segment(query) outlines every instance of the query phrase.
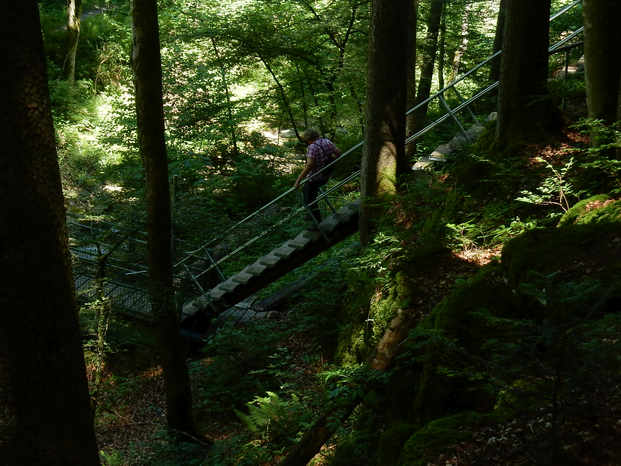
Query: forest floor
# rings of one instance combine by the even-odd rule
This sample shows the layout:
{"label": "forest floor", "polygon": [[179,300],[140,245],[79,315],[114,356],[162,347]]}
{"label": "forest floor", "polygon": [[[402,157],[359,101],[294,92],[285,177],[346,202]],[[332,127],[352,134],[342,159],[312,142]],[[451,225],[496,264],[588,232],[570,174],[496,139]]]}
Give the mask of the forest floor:
{"label": "forest floor", "polygon": [[[151,349],[136,347],[110,355],[94,397],[97,404],[96,430],[100,449],[107,464],[144,464],[145,460],[159,458],[171,454],[165,445],[165,409],[163,377]],[[269,353],[284,355],[280,360],[268,359],[263,361],[264,366],[251,368],[259,379],[267,373],[284,383],[292,393],[307,393],[311,413],[317,414],[323,388],[319,375],[331,367],[319,348],[316,335],[306,329],[299,330],[299,314],[284,310],[274,324],[279,330],[279,337],[270,343]],[[472,440],[456,444],[429,464],[458,466],[482,463],[483,458],[491,464],[521,464],[529,453],[523,450],[515,461],[515,451],[526,448],[528,437],[539,435],[549,428],[549,412],[542,412],[540,416],[532,416],[482,428],[474,433]],[[269,448],[269,439],[248,435],[247,427],[233,410],[219,410],[216,414],[201,396],[207,379],[200,375],[200,369],[210,369],[215,359],[198,357],[191,362],[200,437],[191,451],[176,452],[175,457],[186,455],[186,459],[210,464],[208,446],[212,441],[227,446],[218,453],[223,462],[214,464],[227,464],[226,459],[236,461],[243,444]],[[463,279],[472,276],[482,267],[501,256],[503,243],[480,245],[464,241],[461,246],[438,257],[433,267],[419,274],[413,270],[409,278],[421,292],[417,297],[416,307],[420,317],[427,315],[453,288],[457,278]],[[586,419],[575,419],[571,427],[579,431],[582,440],[571,443],[584,464],[589,464],[589,449],[603,448],[621,435],[621,421],[613,426],[589,425]],[[528,148],[531,165],[541,164],[541,160],[557,166],[567,159],[572,147],[584,145],[587,139],[576,131],[567,131],[559,143]],[[329,464],[337,439],[324,446],[312,462],[316,465]],[[287,452],[284,448],[269,454],[270,459],[255,464],[275,464]],[[89,380],[94,383],[95,365],[89,364]],[[242,334],[250,324],[240,324],[236,330]],[[613,409],[621,420],[621,406]],[[248,355],[237,356],[244,362]],[[245,348],[249,354],[255,348]]]}
{"label": "forest floor", "polygon": [[[116,458],[124,458],[120,464],[137,465],[146,458],[154,458],[162,451],[157,439],[162,437],[166,425],[165,408],[164,381],[157,360],[149,349],[135,348],[129,351],[111,355],[111,361],[104,370],[100,387],[101,399],[96,395],[98,414],[95,425],[100,450],[113,453]],[[418,298],[417,305],[420,317],[425,315],[448,294],[457,277],[464,278],[472,275],[482,266],[499,256],[501,249],[497,246],[492,248],[473,248],[455,253],[448,253],[438,260],[434,269],[411,278],[423,292]],[[305,390],[320,392],[322,387],[318,376],[328,368],[328,362],[319,357],[309,359],[309,352],[316,350],[315,336],[294,332],[277,344],[279,350],[287,353],[288,383],[300,390],[303,386]],[[206,446],[213,441],[221,441],[243,434],[246,428],[239,418],[230,411],[229,415],[208,417],[199,414],[201,435],[196,441],[201,442]],[[335,445],[328,443],[314,459],[312,464],[319,466],[327,463]],[[293,312],[280,312],[279,325],[285,328],[295,328],[297,316]],[[89,380],[94,381],[96,367],[88,365]],[[210,366],[210,358],[194,360],[195,364]],[[245,324],[237,324],[243,333]]]}

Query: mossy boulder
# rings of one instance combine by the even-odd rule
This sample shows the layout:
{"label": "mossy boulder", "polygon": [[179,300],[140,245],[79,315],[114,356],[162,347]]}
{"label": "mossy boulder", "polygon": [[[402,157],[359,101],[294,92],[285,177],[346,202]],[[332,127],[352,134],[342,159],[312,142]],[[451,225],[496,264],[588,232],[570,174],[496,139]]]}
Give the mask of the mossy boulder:
{"label": "mossy boulder", "polygon": [[511,373],[511,358],[521,358],[519,350],[537,351],[522,340],[522,335],[531,335],[536,338],[543,322],[556,323],[579,319],[594,311],[605,312],[614,308],[621,300],[621,227],[616,202],[608,203],[602,197],[588,202],[600,202],[597,213],[587,207],[587,202],[577,208],[573,223],[556,228],[532,230],[509,242],[504,248],[501,263],[487,266],[471,279],[457,283],[454,289],[417,328],[409,344],[414,357],[423,362],[413,408],[416,420],[423,422],[461,410],[489,410],[495,404],[499,388],[484,377],[484,370],[477,369],[468,361],[497,359],[509,381],[520,375]]}
{"label": "mossy boulder", "polygon": [[481,332],[485,330],[476,324],[474,312],[485,310],[493,310],[503,314],[507,307],[507,303],[511,301],[510,291],[504,284],[500,267],[495,263],[481,270],[476,276],[466,280],[458,281],[454,289],[449,296],[440,303],[433,311],[433,320],[435,328],[454,338],[459,339],[465,346],[469,347],[478,344],[482,336]]}
{"label": "mossy boulder", "polygon": [[586,274],[595,276],[603,271],[604,275],[619,272],[621,263],[621,201],[609,201],[603,196],[597,196],[578,203],[561,220],[558,228],[538,229],[530,231],[512,240],[504,246],[502,257],[502,263],[509,285],[515,290],[521,283],[529,281],[534,272],[539,275],[545,275],[560,282]]}
{"label": "mossy boulder", "polygon": [[551,393],[553,390],[552,381],[534,377],[523,377],[513,381],[510,385],[499,392],[496,404],[494,408],[494,412],[498,417],[513,418],[538,407],[543,407],[547,404],[547,400],[540,395],[543,393]]}
{"label": "mossy boulder", "polygon": [[458,414],[434,420],[415,432],[406,442],[402,450],[398,464],[405,466],[426,466],[430,460],[434,459],[449,446],[471,439],[473,434],[474,429],[486,422],[486,416],[473,412],[464,412]]}
{"label": "mossy boulder", "polygon": [[417,431],[419,426],[410,423],[402,422],[397,422],[384,431],[380,437],[378,449],[378,464],[385,466],[397,465],[398,464],[402,449],[406,441],[411,437],[413,433]]}
{"label": "mossy boulder", "polygon": [[513,321],[502,316],[514,314],[511,292],[504,283],[497,263],[485,268],[473,278],[459,282],[451,294],[435,307],[431,315],[420,324],[411,335],[409,345],[410,349],[423,364],[413,408],[416,420],[424,421],[465,409],[490,410],[495,402],[495,389],[483,378],[478,378],[465,361],[472,355],[480,355],[487,341],[492,338],[509,338],[517,331]]}
{"label": "mossy boulder", "polygon": [[559,227],[571,225],[582,225],[604,223],[610,223],[621,222],[621,201],[617,201],[610,199],[608,195],[604,194],[600,194],[581,201],[575,205],[565,213],[559,222]]}

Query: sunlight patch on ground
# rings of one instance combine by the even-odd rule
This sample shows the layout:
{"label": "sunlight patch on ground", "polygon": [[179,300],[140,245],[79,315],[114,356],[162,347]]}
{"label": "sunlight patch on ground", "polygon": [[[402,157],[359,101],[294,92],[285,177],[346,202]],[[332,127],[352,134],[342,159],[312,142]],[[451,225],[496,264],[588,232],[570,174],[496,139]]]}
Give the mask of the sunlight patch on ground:
{"label": "sunlight patch on ground", "polygon": [[500,257],[502,250],[502,244],[493,248],[470,248],[454,253],[454,255],[463,261],[481,266],[487,265],[493,260]]}

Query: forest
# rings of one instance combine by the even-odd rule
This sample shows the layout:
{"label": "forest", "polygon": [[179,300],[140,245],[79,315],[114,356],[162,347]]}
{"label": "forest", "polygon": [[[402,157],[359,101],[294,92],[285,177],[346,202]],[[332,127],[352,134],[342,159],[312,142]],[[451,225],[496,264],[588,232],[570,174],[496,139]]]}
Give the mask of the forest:
{"label": "forest", "polygon": [[621,173],[621,3],[614,0],[23,0],[6,9],[0,20],[4,65],[0,71],[2,154],[0,162],[0,372],[0,466],[248,465],[315,466],[620,465],[621,453]]}

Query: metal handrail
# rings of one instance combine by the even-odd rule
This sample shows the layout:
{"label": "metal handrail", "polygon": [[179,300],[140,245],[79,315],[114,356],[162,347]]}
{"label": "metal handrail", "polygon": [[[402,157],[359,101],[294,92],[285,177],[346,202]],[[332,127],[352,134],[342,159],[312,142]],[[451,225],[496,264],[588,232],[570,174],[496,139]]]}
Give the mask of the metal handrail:
{"label": "metal handrail", "polygon": [[[292,187],[271,201],[247,216],[216,237],[190,252],[173,266],[176,268],[181,265],[186,269],[195,283],[201,288],[197,280],[205,274],[214,269],[219,270],[219,265],[245,249],[252,244],[267,235],[275,229],[303,211],[310,205],[314,205],[323,200],[346,184],[359,177],[361,170],[357,170],[336,183],[322,193],[309,205],[296,208],[289,214],[270,226],[260,234],[247,241],[217,261],[210,256],[211,266],[203,270],[197,275],[193,275],[187,267],[187,262],[198,253],[209,249],[213,245],[227,236],[232,231],[265,211],[296,190]],[[450,110],[443,115],[406,139],[406,144],[413,141],[448,119],[454,118],[457,113],[466,108],[471,104],[499,87],[499,81],[491,84],[468,99],[464,101],[460,98],[460,104]],[[502,54],[501,49],[490,56],[434,94],[407,111],[407,116],[422,106],[437,98],[443,98],[443,94],[450,90],[457,92],[456,85]],[[348,149],[338,158],[319,170],[310,177],[303,180],[302,184],[330,169],[363,146],[365,141],[361,141]],[[556,53],[564,49],[564,45],[584,31],[584,27],[581,27],[549,48],[549,53]],[[550,23],[579,4],[582,0],[576,0],[550,17]],[[123,272],[127,275],[144,273],[144,270],[138,271],[129,269],[112,262],[107,266]],[[118,282],[114,280],[109,281],[119,287],[143,293],[143,289],[127,283]],[[92,230],[98,230],[92,226],[69,221],[81,228],[86,228]],[[131,241],[142,244],[147,243],[143,240],[132,237]],[[96,263],[95,255],[93,259],[80,258],[86,262]],[[143,301],[143,298],[135,295],[134,302]]]}
{"label": "metal handrail", "polygon": [[[175,268],[187,262],[198,253],[210,247],[223,239],[235,229],[252,219],[296,190],[293,186],[274,199],[236,223],[214,238],[205,243],[198,248],[187,252],[185,257],[173,265]],[[455,118],[455,114],[498,87],[500,83],[497,81],[463,102],[447,113],[406,139],[407,145],[451,117]],[[444,93],[452,89],[459,83],[502,54],[503,50],[499,50],[456,79],[434,94],[409,109],[405,114],[408,115],[437,98],[442,98]],[[301,182],[302,185],[314,177],[330,169],[336,164],[364,145],[364,141],[361,141],[346,151],[338,158]],[[211,270],[233,255],[268,233],[264,232],[246,243],[212,264],[207,270]],[[552,22],[581,3],[583,0],[577,0],[564,7],[550,17],[549,21]],[[584,28],[582,27],[549,48],[551,54],[558,48],[582,32]],[[324,196],[319,196],[315,202],[319,201]],[[305,209],[300,207],[299,212]],[[292,215],[298,213],[297,209]],[[283,223],[279,220],[278,225]],[[287,219],[292,217],[287,215]],[[268,231],[272,231],[271,227]]]}
{"label": "metal handrail", "polygon": [[[453,114],[457,113],[472,103],[493,90],[499,87],[500,83],[498,81],[487,87],[469,99],[465,101],[453,109]],[[448,112],[416,133],[412,135],[406,139],[405,143],[408,144],[412,142],[419,137],[426,133],[433,128],[452,117]]]}
{"label": "metal handrail", "polygon": [[[297,190],[297,188],[292,187],[274,199],[235,224],[213,239],[202,245],[200,247],[186,253],[186,257],[174,264],[175,268],[184,263],[191,257],[214,244],[223,239],[232,231],[241,225],[252,219],[260,213],[272,206],[288,195]],[[328,164],[316,172],[310,177],[303,180],[300,184],[304,184],[314,177],[330,169],[336,164],[364,145],[364,141],[361,141],[347,150],[339,157]]]}
{"label": "metal handrail", "polygon": [[[496,52],[480,63],[469,70],[469,71],[455,79],[453,81],[437,92],[409,109],[405,114],[408,115],[417,110],[417,109],[430,102],[455,86],[469,76],[474,73],[494,59],[502,54],[503,50],[501,49]],[[575,2],[565,7],[555,14],[551,16],[549,21],[552,22],[556,19],[582,2],[582,0],[576,0]]]}
{"label": "metal handrail", "polygon": [[[209,255],[209,247],[226,237],[232,231],[265,211],[296,190],[292,187],[271,201],[247,216],[216,237],[194,250],[187,253],[185,257],[176,263],[174,267],[182,266],[187,272],[198,288],[204,293],[198,279],[210,271],[215,269],[219,271],[219,265],[245,249],[252,244],[264,237],[295,216],[305,211],[308,205],[295,208],[286,216],[217,261],[210,255],[211,265],[195,276],[189,269],[187,262],[199,252],[206,251]],[[448,119],[454,118],[457,113],[464,109],[469,108],[471,104],[499,87],[499,82],[494,82],[465,101],[458,96],[460,104],[453,108],[448,107],[449,111],[417,132],[406,139],[406,144],[413,141]],[[450,90],[457,91],[456,85],[499,56],[502,50],[495,53],[453,81],[433,95],[408,110],[406,114],[410,114],[422,106],[437,98],[442,98],[444,93]],[[125,307],[132,308],[136,305],[145,302],[144,289],[138,286],[108,278],[108,284],[114,284],[115,290],[124,288],[130,295],[115,299],[122,299]],[[314,205],[327,199],[328,196],[359,177],[361,170],[356,170],[343,179],[333,184],[318,196],[310,205]],[[339,158],[331,162],[311,176],[317,176],[335,166],[363,146],[365,141],[361,141],[347,150]],[[549,48],[549,53],[557,53],[565,49],[566,44],[585,30],[581,27]],[[146,270],[137,271],[127,268],[110,258],[107,267],[127,275],[144,274]],[[551,22],[579,4],[582,0],[576,0],[550,17]],[[97,231],[97,227],[70,220],[76,227]],[[81,261],[94,264],[98,263],[95,254],[90,257],[79,257]],[[131,238],[130,241],[143,245],[147,242],[142,239]],[[78,275],[92,277],[92,271],[84,270]],[[75,284],[79,288],[88,285],[88,279],[81,285]],[[301,184],[308,182],[310,178],[306,178]]]}
{"label": "metal handrail", "polygon": [[549,53],[553,53],[555,52],[566,43],[577,36],[584,31],[584,27],[582,26],[575,31],[570,34],[555,44],[549,47]]}
{"label": "metal handrail", "polygon": [[319,195],[314,201],[304,206],[301,206],[297,208],[291,213],[256,236],[252,238],[223,257],[216,261],[209,267],[193,277],[193,279],[197,279],[211,271],[218,268],[218,266],[258,240],[264,237],[271,232],[277,227],[281,225],[303,211],[308,207],[316,204],[320,201],[328,197],[329,194],[337,190],[344,185],[357,178],[360,174],[360,170],[356,170],[345,178]]}
{"label": "metal handrail", "polygon": [[568,11],[572,9],[579,4],[582,3],[582,0],[577,0],[571,4],[564,7],[556,13],[551,16],[550,18],[550,22],[554,21],[556,19],[564,14]]}
{"label": "metal handrail", "polygon": [[[295,191],[296,187],[291,187],[274,199],[248,215],[244,218],[228,228],[223,232],[194,250],[188,251],[185,256],[174,265],[175,268],[186,264],[192,257],[216,244],[240,226],[251,220]],[[467,100],[463,101],[453,109],[447,106],[448,112],[406,139],[406,144],[410,143],[440,124],[450,118],[457,119],[455,114],[498,87],[500,82],[495,82]],[[499,50],[462,75],[455,79],[445,87],[409,109],[405,114],[408,115],[437,98],[443,99],[444,93],[452,89],[456,89],[456,85],[463,81],[484,66],[502,54],[502,50]],[[212,260],[212,265],[198,275],[199,277],[208,271],[218,267],[224,261],[241,250],[263,237],[277,225],[282,225],[283,218],[279,222],[237,248],[217,261]],[[364,141],[361,141],[346,151],[338,158],[302,181],[301,184],[307,183],[311,179],[330,169],[335,165],[364,145]],[[581,0],[577,0],[564,7],[550,17],[549,21],[552,22],[581,3]],[[584,30],[583,27],[549,48],[550,54]],[[285,217],[287,220],[305,209],[302,207]],[[332,192],[343,184],[337,184],[336,188],[332,188],[327,192]],[[325,197],[326,193],[317,197],[316,202]],[[345,179],[351,180],[351,175]]]}

